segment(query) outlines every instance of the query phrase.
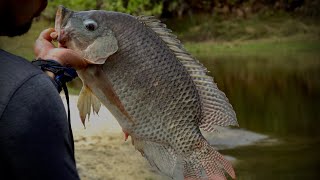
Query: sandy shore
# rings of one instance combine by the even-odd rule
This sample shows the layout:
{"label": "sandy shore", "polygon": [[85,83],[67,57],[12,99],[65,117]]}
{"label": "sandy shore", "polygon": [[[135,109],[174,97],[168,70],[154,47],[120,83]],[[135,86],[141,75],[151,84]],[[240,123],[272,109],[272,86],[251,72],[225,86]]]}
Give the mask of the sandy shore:
{"label": "sandy shore", "polygon": [[[148,180],[155,179],[153,180],[167,179],[155,173],[150,167],[145,159],[141,155],[131,144],[131,138],[124,142],[124,135],[116,120],[105,107],[102,107],[98,115],[91,114],[89,122],[86,122],[86,128],[82,125],[76,105],[78,97],[76,96],[70,96],[71,120],[75,142],[75,150],[77,165],[81,179],[86,180]],[[232,148],[239,146],[248,145],[267,138],[266,136],[239,129],[219,128],[219,132],[211,134],[205,133],[205,135],[209,142],[219,148],[219,149]],[[63,101],[65,102],[64,96],[62,96]]]}

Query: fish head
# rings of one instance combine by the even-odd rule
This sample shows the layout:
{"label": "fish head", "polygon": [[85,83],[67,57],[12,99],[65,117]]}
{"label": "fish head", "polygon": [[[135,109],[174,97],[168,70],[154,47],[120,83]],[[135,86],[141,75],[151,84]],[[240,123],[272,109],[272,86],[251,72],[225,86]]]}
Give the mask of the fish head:
{"label": "fish head", "polygon": [[56,14],[55,25],[55,29],[58,34],[58,39],[60,46],[70,49],[74,50],[84,58],[90,63],[95,64],[104,64],[108,57],[117,52],[118,48],[118,43],[114,33],[107,25],[105,16],[103,11],[98,11],[94,10],[90,11],[80,11],[78,12],[70,10],[62,6],[59,6]]}

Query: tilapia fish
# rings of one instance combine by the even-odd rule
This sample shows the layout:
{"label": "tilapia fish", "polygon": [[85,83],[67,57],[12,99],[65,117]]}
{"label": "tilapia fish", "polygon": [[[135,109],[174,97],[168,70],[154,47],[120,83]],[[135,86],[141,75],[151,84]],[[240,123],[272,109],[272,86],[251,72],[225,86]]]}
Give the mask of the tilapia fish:
{"label": "tilapia fish", "polygon": [[215,126],[238,126],[234,110],[223,92],[219,90],[212,78],[206,75],[207,69],[188,53],[180,42],[163,23],[153,17],[145,16],[137,17],[123,13],[97,10],[75,12],[60,6],[57,12],[55,28],[58,33],[58,41],[66,47],[75,51],[91,63],[87,68],[78,71],[79,76],[83,83],[83,87],[79,95],[78,106],[83,123],[92,111],[98,113],[101,103],[109,109],[111,113],[115,116],[126,135],[131,135],[133,144],[156,170],[165,175],[174,179],[208,179],[217,180],[226,179],[225,172],[235,179],[235,173],[230,163],[210,145],[201,133],[200,129],[211,132],[215,130]]}

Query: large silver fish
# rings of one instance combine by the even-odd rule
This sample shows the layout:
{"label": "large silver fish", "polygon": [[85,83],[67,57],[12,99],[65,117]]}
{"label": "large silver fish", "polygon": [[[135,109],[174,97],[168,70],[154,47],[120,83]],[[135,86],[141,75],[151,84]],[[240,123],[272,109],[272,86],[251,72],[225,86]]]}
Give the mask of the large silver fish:
{"label": "large silver fish", "polygon": [[130,135],[135,148],[148,160],[150,164],[163,174],[175,179],[205,179],[220,180],[225,179],[224,170],[234,179],[235,173],[231,164],[208,143],[201,133],[200,128],[207,131],[214,131],[216,125],[221,126],[238,125],[235,113],[224,93],[218,89],[212,78],[206,75],[207,69],[188,53],[180,42],[165,25],[153,17],[143,16],[136,17],[124,13],[105,11],[85,11],[75,12],[60,6],[57,12],[55,28],[58,33],[58,40],[64,46],[74,50],[91,63],[86,69],[78,71],[79,76],[84,84],[79,97],[78,106],[83,123],[90,114],[91,108],[98,114],[101,103],[106,106],[118,121],[126,135]]}

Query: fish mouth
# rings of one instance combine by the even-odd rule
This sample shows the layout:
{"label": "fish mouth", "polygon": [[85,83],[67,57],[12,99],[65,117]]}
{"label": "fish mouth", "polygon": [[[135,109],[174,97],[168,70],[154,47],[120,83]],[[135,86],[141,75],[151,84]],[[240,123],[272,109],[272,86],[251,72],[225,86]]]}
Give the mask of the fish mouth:
{"label": "fish mouth", "polygon": [[59,43],[59,47],[62,47],[67,48],[67,46],[66,44],[69,39],[66,32],[65,31],[64,27],[65,27],[69,18],[73,13],[74,12],[70,10],[61,5],[60,5],[57,10],[55,20],[55,31],[56,31],[58,35],[57,40]]}
{"label": "fish mouth", "polygon": [[58,36],[56,40],[58,41],[58,47],[63,48],[68,48],[67,43],[69,40],[69,36],[65,33],[64,29],[60,28],[59,33],[58,31]]}
{"label": "fish mouth", "polygon": [[61,43],[59,40],[58,47],[61,48],[67,48],[69,47],[65,44],[67,43]]}

